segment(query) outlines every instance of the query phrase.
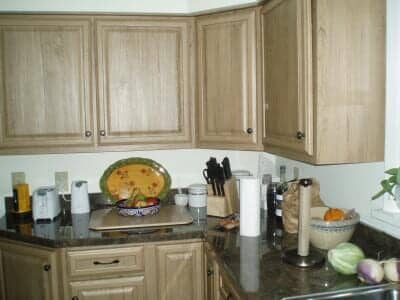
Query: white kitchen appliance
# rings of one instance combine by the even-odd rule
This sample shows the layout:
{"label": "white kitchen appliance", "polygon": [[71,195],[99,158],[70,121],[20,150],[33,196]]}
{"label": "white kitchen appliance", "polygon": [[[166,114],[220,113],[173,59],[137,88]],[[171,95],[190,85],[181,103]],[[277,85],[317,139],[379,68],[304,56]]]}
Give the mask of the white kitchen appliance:
{"label": "white kitchen appliance", "polygon": [[87,181],[80,180],[78,181],[73,181],[71,185],[71,213],[74,214],[81,214],[88,213],[90,212],[90,208],[88,192],[88,185]]}
{"label": "white kitchen appliance", "polygon": [[58,192],[55,186],[46,186],[44,187],[40,187],[33,192],[32,209],[33,217],[34,221],[41,220],[52,220],[60,214],[61,210],[59,197]]}

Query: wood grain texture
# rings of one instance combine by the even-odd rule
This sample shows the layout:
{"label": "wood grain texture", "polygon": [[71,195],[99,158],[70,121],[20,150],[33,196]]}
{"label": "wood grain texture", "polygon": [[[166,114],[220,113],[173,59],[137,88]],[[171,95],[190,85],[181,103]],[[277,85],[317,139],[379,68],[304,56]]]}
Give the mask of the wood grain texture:
{"label": "wood grain texture", "polygon": [[315,90],[316,109],[317,147],[316,160],[321,163],[383,161],[384,139],[385,84],[385,1],[371,0],[340,0],[336,1],[322,0],[314,3],[314,47],[316,51],[314,56],[315,68],[314,80],[316,81]]}
{"label": "wood grain texture", "polygon": [[79,300],[123,300],[127,299],[132,300],[143,300],[147,299],[145,294],[144,281],[144,276],[136,276],[134,277],[102,279],[85,281],[75,281],[70,283],[71,296],[77,296]]}
{"label": "wood grain texture", "polygon": [[[311,155],[312,151],[312,129],[311,125],[312,109],[312,90],[310,85],[312,81],[311,54],[311,1],[278,0],[269,2],[261,11],[262,29],[263,84],[264,120],[265,131],[263,141],[265,145],[277,147]],[[295,136],[298,131],[305,134],[305,138],[299,139]]]}
{"label": "wood grain texture", "polygon": [[[266,4],[262,20],[264,56],[264,95],[266,108],[264,145],[266,151],[298,160],[319,164],[352,163],[378,161],[383,160],[384,138],[385,76],[385,1],[342,0],[336,1],[313,1],[275,0]],[[304,128],[305,138],[297,146],[288,140],[289,132],[295,130],[295,122],[284,122],[278,126],[274,127],[283,118],[285,110],[292,120],[297,116],[298,128]],[[285,73],[286,68],[295,57],[294,53],[283,51],[286,47],[293,49],[296,45],[298,78],[290,81]],[[285,100],[290,89],[294,95],[297,90],[297,102],[275,101],[272,108],[267,97],[272,98],[271,90]],[[282,57],[270,53],[272,46],[268,46],[268,40],[273,40],[274,34],[281,43]],[[275,66],[268,63],[265,54],[282,60]],[[285,45],[285,38],[296,35],[297,43],[292,40],[291,45]],[[290,34],[285,33],[288,24],[292,30],[297,19],[297,31]],[[283,11],[273,18],[270,12],[278,7]],[[274,82],[281,75],[281,79],[268,88],[268,82]],[[281,83],[282,89],[273,89]],[[276,26],[275,22],[282,22],[281,26]],[[278,36],[284,36],[283,42]],[[278,65],[287,66],[282,69]],[[279,34],[280,27],[283,31]]]}
{"label": "wood grain texture", "polygon": [[157,279],[156,281],[159,285],[159,300],[171,300],[175,299],[188,300],[200,300],[204,299],[203,265],[203,248],[202,243],[186,244],[166,245],[161,245],[156,248],[157,262],[158,266]]}
{"label": "wood grain texture", "polygon": [[[4,289],[5,299],[22,300],[30,299],[35,300],[55,300],[60,299],[59,296],[57,273],[56,256],[55,251],[52,251],[25,245],[25,246],[8,243],[0,243],[2,271],[7,275],[4,278]],[[51,266],[48,271],[43,270],[46,264]]]}
{"label": "wood grain texture", "polygon": [[[198,146],[203,147],[228,147],[247,149],[257,149],[259,140],[258,135],[257,112],[258,97],[256,83],[256,37],[257,9],[250,9],[231,13],[210,15],[201,17],[197,19],[198,49]],[[252,134],[247,132],[248,127],[252,129]]]}
{"label": "wood grain texture", "polygon": [[85,131],[93,131],[91,80],[91,45],[90,18],[71,16],[0,16],[0,148],[14,147],[72,146],[93,145],[93,137],[85,137]]}
{"label": "wood grain texture", "polygon": [[67,257],[67,265],[69,276],[72,277],[90,275],[94,276],[120,273],[127,272],[136,272],[143,271],[144,269],[143,247],[137,246],[139,247],[130,247],[114,249],[84,250],[86,251],[68,251],[66,255]]}
{"label": "wood grain texture", "polygon": [[192,46],[194,35],[194,28],[192,19],[184,19],[119,17],[96,17],[99,96],[99,131],[104,130],[105,134],[99,136],[99,145],[114,144],[145,143],[190,143],[192,139],[192,127],[191,112],[193,99],[192,95],[191,70],[193,62]]}

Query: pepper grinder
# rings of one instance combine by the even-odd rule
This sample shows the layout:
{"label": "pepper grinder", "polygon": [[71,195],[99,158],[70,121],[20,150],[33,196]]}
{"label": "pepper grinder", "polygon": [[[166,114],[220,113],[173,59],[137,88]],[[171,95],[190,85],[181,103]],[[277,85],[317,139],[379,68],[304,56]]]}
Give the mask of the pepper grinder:
{"label": "pepper grinder", "polygon": [[320,253],[310,249],[309,244],[310,219],[311,201],[311,195],[312,179],[301,179],[299,182],[300,187],[299,208],[298,242],[298,248],[288,250],[284,252],[282,258],[286,263],[294,265],[298,267],[306,268],[313,267],[322,266],[324,262],[324,256]]}

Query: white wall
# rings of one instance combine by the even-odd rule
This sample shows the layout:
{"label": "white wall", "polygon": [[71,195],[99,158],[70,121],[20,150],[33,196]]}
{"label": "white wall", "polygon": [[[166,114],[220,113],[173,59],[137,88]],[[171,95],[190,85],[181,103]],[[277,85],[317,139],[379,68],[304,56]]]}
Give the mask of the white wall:
{"label": "white wall", "polygon": [[320,182],[321,190],[321,199],[329,206],[347,208],[355,208],[360,214],[363,221],[370,224],[371,216],[371,208],[381,204],[379,201],[373,202],[371,198],[379,189],[379,184],[382,178],[384,170],[384,162],[356,164],[328,165],[322,166],[316,166],[280,157],[276,157],[276,170],[281,165],[286,165],[287,169],[288,179],[292,178],[293,167],[298,167],[300,171],[300,177],[314,177]]}
{"label": "white wall", "polygon": [[[259,152],[188,149],[186,150],[167,150],[151,151],[117,152],[74,154],[0,156],[0,197],[8,196],[12,194],[11,182],[11,172],[21,171],[26,173],[26,181],[30,186],[31,191],[40,186],[54,184],[54,172],[59,171],[67,171],[69,174],[69,181],[83,179],[88,181],[89,187],[89,192],[99,192],[99,180],[105,169],[111,164],[120,159],[139,156],[152,159],[158,162],[166,168],[172,177],[172,187],[186,186],[192,183],[199,182],[204,182],[202,175],[202,171],[205,167],[205,162],[212,156],[216,157],[220,162],[224,156],[230,157],[232,169],[247,169],[256,175],[258,168]],[[267,171],[272,171],[275,157],[271,155],[264,155],[267,165]],[[4,214],[4,203],[1,199],[0,204],[0,215]]]}
{"label": "white wall", "polygon": [[133,13],[187,13],[187,0],[147,0],[143,1],[139,0],[0,0],[0,11],[21,11],[44,12],[110,12]]}
{"label": "white wall", "polygon": [[0,11],[21,11],[44,12],[97,12],[144,13],[192,13],[230,7],[239,7],[248,4],[258,3],[261,0],[171,0],[148,0],[144,1],[140,0],[67,0],[2,0],[0,3]]}

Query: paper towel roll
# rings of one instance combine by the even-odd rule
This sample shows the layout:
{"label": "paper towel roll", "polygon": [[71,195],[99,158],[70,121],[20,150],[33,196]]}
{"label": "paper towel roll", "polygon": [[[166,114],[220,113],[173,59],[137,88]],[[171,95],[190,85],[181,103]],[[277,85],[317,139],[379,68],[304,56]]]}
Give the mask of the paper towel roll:
{"label": "paper towel roll", "polygon": [[241,179],[240,198],[240,236],[260,236],[260,183],[259,178],[251,177]]}
{"label": "paper towel roll", "polygon": [[259,288],[260,268],[260,258],[259,241],[260,237],[249,237],[241,236],[240,239],[240,281],[241,285],[246,292],[257,292]]}

